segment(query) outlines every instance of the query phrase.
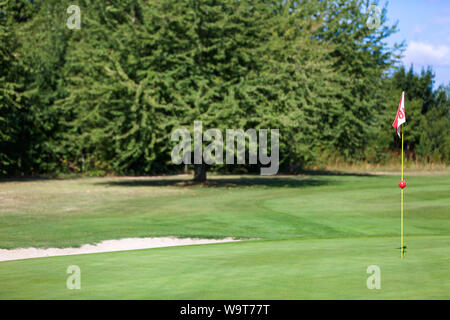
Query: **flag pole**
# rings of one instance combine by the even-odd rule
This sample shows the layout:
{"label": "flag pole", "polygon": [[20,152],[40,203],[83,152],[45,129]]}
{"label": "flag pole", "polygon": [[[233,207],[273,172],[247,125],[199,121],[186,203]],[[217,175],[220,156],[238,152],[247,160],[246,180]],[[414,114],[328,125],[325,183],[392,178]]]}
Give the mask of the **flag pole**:
{"label": "flag pole", "polygon": [[[406,187],[406,183],[404,180],[404,124],[406,121],[405,111],[404,104],[404,91],[402,94],[396,117],[394,121],[393,126],[396,130],[398,135],[401,139],[401,180],[398,185],[401,189],[401,248],[400,246],[401,252],[401,260],[404,256],[405,247],[404,242],[404,188]],[[401,129],[401,134],[399,133]]]}
{"label": "flag pole", "polygon": [[[404,255],[404,242],[403,244],[404,236],[404,190],[402,187],[401,192],[401,259],[403,259]],[[401,165],[401,180],[404,181],[404,130],[404,124],[402,127],[402,144]]]}

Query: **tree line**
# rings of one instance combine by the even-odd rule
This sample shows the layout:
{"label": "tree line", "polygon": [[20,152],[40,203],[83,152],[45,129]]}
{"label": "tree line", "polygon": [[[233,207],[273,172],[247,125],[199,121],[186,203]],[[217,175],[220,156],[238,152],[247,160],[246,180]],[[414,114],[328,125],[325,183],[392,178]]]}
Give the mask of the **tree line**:
{"label": "tree line", "polygon": [[[385,40],[396,31],[396,25],[388,25],[384,7],[379,18],[380,25],[375,29],[368,27],[370,0],[178,0],[135,0],[75,1],[81,11],[81,28],[73,31],[67,27],[67,8],[76,3],[64,0],[0,0],[0,175],[11,176],[81,172],[92,174],[156,174],[178,172],[184,168],[171,163],[171,131],[181,127],[192,129],[194,121],[202,121],[204,127],[221,129],[278,128],[280,133],[280,171],[295,172],[336,159],[346,163],[360,162],[384,163],[398,150],[399,142],[392,124],[402,91],[406,92],[406,143],[409,159],[447,163],[450,159],[450,86],[434,88],[434,75],[431,69],[417,72],[398,65],[403,45],[388,46]],[[258,165],[233,166],[217,165],[208,169],[226,172],[256,172]]]}

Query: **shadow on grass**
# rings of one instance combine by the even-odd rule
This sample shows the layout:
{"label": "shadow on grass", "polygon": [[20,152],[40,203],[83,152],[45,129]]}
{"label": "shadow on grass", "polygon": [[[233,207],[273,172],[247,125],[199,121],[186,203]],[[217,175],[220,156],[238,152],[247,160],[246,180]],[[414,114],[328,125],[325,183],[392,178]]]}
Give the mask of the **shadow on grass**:
{"label": "shadow on grass", "polygon": [[299,173],[301,174],[315,176],[315,175],[320,176],[350,176],[369,177],[374,177],[378,175],[367,173],[348,172],[338,171],[318,170],[304,170]]}
{"label": "shadow on grass", "polygon": [[63,179],[55,177],[8,177],[4,178],[0,178],[0,183],[15,182],[27,182],[44,181],[59,180],[63,180]]}
{"label": "shadow on grass", "polygon": [[335,184],[338,182],[320,179],[281,177],[266,178],[264,177],[248,177],[226,178],[210,177],[205,183],[197,183],[189,179],[166,179],[162,178],[134,179],[115,181],[100,182],[97,184],[115,186],[143,187],[144,186],[172,186],[187,187],[191,186],[208,187],[224,187],[228,188],[239,187],[264,187],[287,188],[296,188],[328,185],[332,183]]}
{"label": "shadow on grass", "polygon": [[68,180],[81,179],[82,179],[86,176],[80,175],[82,174],[61,176],[54,174],[56,175],[52,175],[47,175],[25,176],[16,176],[0,177],[0,183],[11,182],[26,182],[47,181],[57,180],[59,181]]}
{"label": "shadow on grass", "polygon": [[[275,176],[268,177],[258,176],[224,177],[209,176],[208,180],[204,183],[196,183],[190,178],[180,179],[170,175],[166,177],[151,177],[153,176],[131,178],[124,180],[100,182],[95,183],[99,185],[124,186],[136,187],[143,186],[181,186],[224,187],[251,187],[255,186],[276,187],[283,187],[294,188],[312,186],[319,186],[340,183],[336,181],[329,181],[313,177],[316,176],[346,176],[369,177],[374,177],[378,175],[367,173],[358,173],[337,171],[317,170],[305,170],[300,172],[300,177],[295,175]],[[57,176],[47,176],[22,177],[4,177],[0,178],[0,184],[6,182],[20,182],[83,179],[82,175],[69,176],[65,177]],[[313,176],[309,178],[303,177],[301,175]]]}

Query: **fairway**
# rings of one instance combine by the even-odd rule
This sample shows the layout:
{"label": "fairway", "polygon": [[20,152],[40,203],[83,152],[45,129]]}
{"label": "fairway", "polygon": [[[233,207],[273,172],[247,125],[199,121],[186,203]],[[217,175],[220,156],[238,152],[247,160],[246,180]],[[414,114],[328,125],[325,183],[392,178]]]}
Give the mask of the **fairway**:
{"label": "fairway", "polygon": [[[395,187],[398,181],[397,176],[358,175],[280,176],[269,178],[250,176],[212,177],[208,186],[186,185],[187,177],[151,178],[91,178],[59,180],[0,181],[0,248],[37,247],[41,248],[78,246],[103,240],[133,237],[174,236],[183,237],[216,238],[230,237],[260,239],[235,243],[200,245],[0,262],[0,299],[126,299],[446,299],[450,298],[450,174],[407,176],[406,203],[406,239],[408,250],[405,260],[400,260],[399,189]],[[81,290],[66,289],[67,269],[69,265],[78,265],[82,271]],[[381,269],[381,290],[368,290],[366,268],[375,264]]]}

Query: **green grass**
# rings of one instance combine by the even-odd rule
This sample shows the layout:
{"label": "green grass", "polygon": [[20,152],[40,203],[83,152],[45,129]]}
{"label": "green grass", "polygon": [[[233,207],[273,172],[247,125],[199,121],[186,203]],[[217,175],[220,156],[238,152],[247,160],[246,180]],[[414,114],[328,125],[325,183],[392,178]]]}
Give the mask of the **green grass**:
{"label": "green grass", "polygon": [[[165,248],[120,252],[46,258],[4,262],[0,263],[0,299],[7,299],[168,299],[450,299],[449,257],[450,237],[411,237],[408,244],[411,248],[407,258],[400,262],[398,255],[398,238],[374,238],[318,240],[278,240]],[[78,265],[81,270],[81,290],[68,290],[65,286],[67,277],[66,270],[69,265]],[[367,268],[371,265],[378,265],[381,270],[381,290],[370,290],[366,288]]]}
{"label": "green grass", "polygon": [[[0,299],[28,298],[33,299],[74,298],[220,299],[436,299],[450,299],[450,174],[434,175],[408,176],[406,196],[406,222],[408,253],[403,262],[399,258],[399,206],[400,194],[395,176],[311,176],[262,178],[258,177],[213,177],[213,187],[185,186],[179,178],[149,179],[94,178],[86,179],[25,181],[0,181],[0,248],[35,247],[64,247],[128,237],[170,236],[220,238],[225,237],[258,238],[263,240],[235,243],[192,246],[0,262]],[[82,290],[68,290],[65,286],[68,265],[79,265],[82,272]],[[378,265],[381,269],[381,290],[369,290],[366,286],[368,265]]]}

